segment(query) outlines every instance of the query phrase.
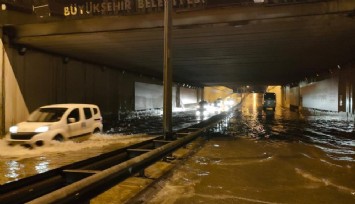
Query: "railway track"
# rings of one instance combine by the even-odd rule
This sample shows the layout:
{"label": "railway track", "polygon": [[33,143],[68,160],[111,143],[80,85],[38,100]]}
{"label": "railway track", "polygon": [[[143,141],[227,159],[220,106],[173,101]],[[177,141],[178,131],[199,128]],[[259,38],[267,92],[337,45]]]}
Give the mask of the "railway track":
{"label": "railway track", "polygon": [[166,141],[163,136],[156,136],[151,139],[122,148],[74,163],[39,174],[2,185],[0,187],[0,203],[9,204],[32,203],[87,203],[94,197],[123,180],[137,173],[144,171],[145,168],[169,155],[175,150],[187,144],[199,136],[199,134],[209,129],[224,119],[228,114],[222,113],[200,123],[177,131],[175,140],[171,141]]}

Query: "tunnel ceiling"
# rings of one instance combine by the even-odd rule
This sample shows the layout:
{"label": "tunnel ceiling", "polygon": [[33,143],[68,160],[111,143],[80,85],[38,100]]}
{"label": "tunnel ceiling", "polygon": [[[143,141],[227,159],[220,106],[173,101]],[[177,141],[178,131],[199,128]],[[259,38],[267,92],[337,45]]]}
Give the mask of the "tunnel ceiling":
{"label": "tunnel ceiling", "polygon": [[[355,2],[334,6],[330,2],[313,4],[303,4],[279,6],[270,6],[242,7],[238,6],[197,10],[196,11],[174,12],[173,47],[173,69],[174,81],[181,82],[188,82],[204,85],[225,85],[233,88],[242,85],[268,85],[285,84],[324,74],[355,59],[355,20],[353,13],[355,6]],[[67,18],[57,21],[8,26],[7,28],[12,34],[15,43],[66,56],[137,73],[162,78],[163,62],[163,16],[162,12],[143,15],[123,16],[100,16],[82,19]]]}

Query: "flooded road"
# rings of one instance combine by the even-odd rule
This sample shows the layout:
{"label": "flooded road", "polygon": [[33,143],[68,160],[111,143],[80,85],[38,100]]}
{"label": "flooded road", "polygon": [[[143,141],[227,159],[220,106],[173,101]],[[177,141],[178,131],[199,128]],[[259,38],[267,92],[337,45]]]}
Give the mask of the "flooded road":
{"label": "flooded road", "polygon": [[213,135],[195,155],[182,166],[175,170],[173,175],[166,183],[162,190],[155,195],[148,203],[164,203],[168,204],[175,203],[183,204],[198,203],[316,203],[355,203],[355,138],[353,121],[348,121],[335,116],[309,116],[277,107],[274,115],[270,112],[265,112],[260,109],[261,101],[261,95],[255,94],[249,94],[245,100],[241,108],[232,115],[224,130]]}
{"label": "flooded road", "polygon": [[117,135],[95,134],[88,139],[79,143],[72,141],[58,142],[54,141],[50,145],[34,149],[30,149],[19,146],[8,146],[5,141],[1,140],[0,143],[0,184],[2,184],[33,175],[45,172],[52,169],[66,165],[107,152],[141,141],[152,138],[145,135],[129,135],[131,136]]}
{"label": "flooded road", "polygon": [[[158,132],[162,132],[162,118],[161,114],[149,114],[130,117],[120,121],[110,121],[106,128],[105,134],[96,134],[81,141],[72,141],[58,142],[54,141],[47,146],[30,149],[19,146],[8,146],[5,140],[0,140],[0,184],[11,182],[22,178],[41,173],[88,158],[136,143],[151,138],[145,133]],[[180,129],[199,122],[201,118],[196,116],[195,111],[187,111],[183,112],[177,112],[173,114],[173,119],[174,129]]]}

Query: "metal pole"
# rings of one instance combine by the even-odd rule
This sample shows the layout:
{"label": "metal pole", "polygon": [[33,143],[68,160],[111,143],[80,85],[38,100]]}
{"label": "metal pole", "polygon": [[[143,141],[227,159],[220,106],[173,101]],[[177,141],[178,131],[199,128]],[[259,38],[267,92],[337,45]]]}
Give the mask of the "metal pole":
{"label": "metal pole", "polygon": [[126,178],[129,176],[150,165],[154,162],[160,160],[164,156],[170,153],[178,148],[183,147],[191,141],[198,137],[199,134],[211,128],[220,122],[224,118],[226,117],[226,114],[220,114],[219,116],[215,116],[209,119],[212,123],[207,126],[197,130],[185,136],[180,139],[167,144],[163,146],[157,148],[126,161],[99,172],[91,176],[85,178],[69,185],[44,195],[26,203],[31,204],[56,203],[74,203],[83,197],[87,197],[87,194],[89,194],[96,189],[101,189],[104,184],[109,182],[117,178],[121,177]]}
{"label": "metal pole", "polygon": [[164,17],[164,78],[164,104],[163,111],[163,132],[166,140],[173,140],[172,127],[172,78],[171,55],[171,42],[172,20],[171,14],[172,10],[172,0],[165,0]]}
{"label": "metal pole", "polygon": [[0,72],[1,70],[0,76],[1,74],[0,95],[1,98],[0,103],[0,139],[5,133],[5,48],[3,43],[2,42],[3,33],[2,32],[2,27],[0,27],[0,47],[1,51],[0,62]]}

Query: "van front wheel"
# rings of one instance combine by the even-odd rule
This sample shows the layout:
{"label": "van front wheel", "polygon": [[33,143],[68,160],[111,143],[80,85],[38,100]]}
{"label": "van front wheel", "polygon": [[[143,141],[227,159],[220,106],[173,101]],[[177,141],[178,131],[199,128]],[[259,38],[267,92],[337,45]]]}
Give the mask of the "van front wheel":
{"label": "van front wheel", "polygon": [[99,128],[96,128],[93,132],[93,134],[100,133],[101,132]]}

